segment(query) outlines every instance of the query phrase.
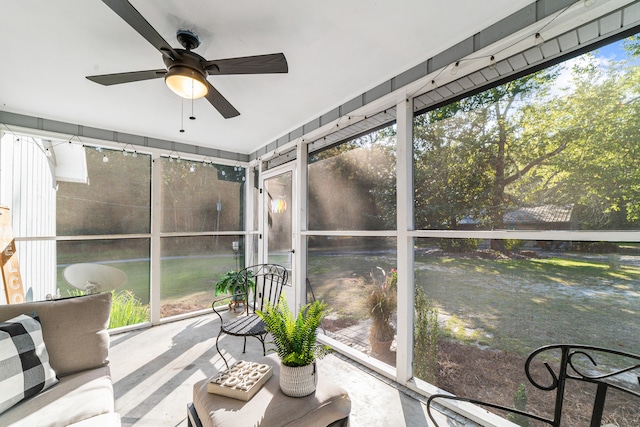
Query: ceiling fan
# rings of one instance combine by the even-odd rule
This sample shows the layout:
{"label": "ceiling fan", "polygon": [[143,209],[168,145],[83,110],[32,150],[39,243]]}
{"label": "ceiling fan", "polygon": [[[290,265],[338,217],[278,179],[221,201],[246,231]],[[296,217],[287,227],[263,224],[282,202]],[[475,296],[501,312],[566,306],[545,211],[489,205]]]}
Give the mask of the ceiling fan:
{"label": "ceiling fan", "polygon": [[184,49],[171,47],[139,12],[126,0],[104,0],[102,1],[149,42],[161,53],[166,69],[149,70],[90,76],[86,78],[102,85],[112,85],[146,80],[164,77],[167,85],[170,89],[183,98],[194,99],[205,97],[220,113],[225,118],[231,118],[241,114],[206,80],[209,75],[288,73],[288,64],[283,53],[261,55],[213,60],[207,60],[192,51],[200,45],[199,36],[188,30],[178,30],[177,38]]}

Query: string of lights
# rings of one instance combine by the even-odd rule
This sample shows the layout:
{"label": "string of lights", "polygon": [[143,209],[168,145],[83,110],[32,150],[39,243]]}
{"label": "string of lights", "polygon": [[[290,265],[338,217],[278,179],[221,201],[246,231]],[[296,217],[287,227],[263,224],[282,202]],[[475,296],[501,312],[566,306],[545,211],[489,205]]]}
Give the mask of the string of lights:
{"label": "string of lights", "polygon": [[[515,46],[531,38],[531,46],[540,46],[545,42],[544,31],[554,22],[566,13],[574,5],[572,4],[563,8],[543,24],[532,34],[526,35],[514,41],[510,44],[488,55],[474,56],[460,59],[437,70],[433,76],[425,83],[407,95],[407,100],[452,81],[450,76],[457,76],[463,64],[471,62],[478,63],[491,69],[495,69],[499,61],[507,58],[502,58],[504,52],[508,52]],[[326,141],[327,136],[374,115],[367,115],[347,114],[337,118],[334,126],[328,127],[321,134],[306,138],[302,136],[293,141],[295,148],[300,144],[306,144],[322,140]],[[70,144],[75,143],[79,144],[84,148],[91,148],[103,154],[103,162],[108,163],[109,159],[107,152],[102,147],[85,144],[78,135],[73,135],[65,141],[53,142],[46,147],[41,139],[23,136],[29,142],[36,144],[47,158],[52,158],[56,147],[62,144]],[[189,171],[195,172],[197,162],[207,167],[214,167],[214,162],[209,156],[205,156],[200,162],[190,161]],[[123,156],[138,157],[138,151],[135,146],[130,143],[126,143],[121,150]],[[162,155],[172,162],[180,163],[182,159],[179,153],[174,149],[167,155]],[[184,132],[184,101],[181,100],[181,127],[180,132]],[[5,124],[0,124],[0,126],[16,137],[20,135]],[[584,7],[592,7],[598,0],[582,0]],[[278,150],[282,147],[277,147],[268,159],[274,159],[281,155]],[[241,169],[238,162],[234,167],[234,171]],[[195,120],[192,103],[191,120]],[[447,70],[449,75],[445,74]]]}

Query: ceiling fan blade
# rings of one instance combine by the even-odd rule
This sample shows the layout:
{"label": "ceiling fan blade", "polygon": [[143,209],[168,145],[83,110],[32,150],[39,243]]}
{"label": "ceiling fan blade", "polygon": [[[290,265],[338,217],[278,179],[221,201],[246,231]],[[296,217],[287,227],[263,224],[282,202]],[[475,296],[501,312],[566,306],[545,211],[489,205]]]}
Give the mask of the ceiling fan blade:
{"label": "ceiling fan blade", "polygon": [[102,0],[108,6],[118,15],[157,49],[163,53],[163,54],[171,54],[173,59],[179,58],[176,52],[136,9],[126,0]]}
{"label": "ceiling fan blade", "polygon": [[140,81],[164,77],[167,72],[165,69],[160,69],[156,70],[150,70],[131,72],[120,73],[100,75],[88,76],[86,78],[92,81],[106,86],[124,83]]}
{"label": "ceiling fan blade", "polygon": [[207,81],[208,91],[206,98],[220,113],[225,119],[231,118],[240,115],[238,111]]}
{"label": "ceiling fan blade", "polygon": [[288,72],[288,65],[285,57],[283,53],[270,54],[224,59],[205,61],[203,65],[208,74],[213,75],[244,74],[286,73]]}

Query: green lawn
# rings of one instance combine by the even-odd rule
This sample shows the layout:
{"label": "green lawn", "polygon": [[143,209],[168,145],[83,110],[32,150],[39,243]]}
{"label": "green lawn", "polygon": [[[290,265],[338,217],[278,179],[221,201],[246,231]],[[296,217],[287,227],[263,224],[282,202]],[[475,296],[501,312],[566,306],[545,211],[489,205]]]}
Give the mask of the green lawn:
{"label": "green lawn", "polygon": [[[565,257],[518,259],[484,259],[460,256],[428,256],[415,254],[416,286],[421,286],[438,309],[445,334],[457,340],[526,355],[539,346],[551,343],[567,342],[597,345],[640,354],[640,263],[612,263],[606,256],[595,259]],[[395,258],[387,255],[344,254],[316,252],[309,256],[309,275],[317,297],[325,299],[339,317],[362,320],[368,317],[363,300],[373,285],[373,277],[381,278],[378,266],[386,272],[395,267]],[[213,282],[226,271],[236,268],[234,257],[202,257],[163,259],[161,297],[164,304],[198,298],[205,307],[213,297]],[[144,305],[149,302],[149,261],[136,261],[109,264],[124,271],[129,279],[122,290],[131,290]],[[63,297],[70,288],[63,279],[61,267],[58,272],[58,283]]]}
{"label": "green lawn", "polygon": [[[616,257],[573,254],[546,258],[486,259],[475,256],[428,255],[417,252],[415,259],[415,283],[424,289],[427,296],[439,310],[439,317],[444,335],[456,340],[525,355],[540,346],[552,343],[565,342],[595,345],[640,354],[640,257],[631,257],[622,262]],[[309,256],[309,274],[316,296],[327,300],[335,315],[341,318],[363,320],[369,316],[363,301],[374,285],[371,278],[381,266],[387,273],[395,264],[395,258],[387,256],[372,256],[332,253],[318,251]]]}
{"label": "green lawn", "polygon": [[[214,298],[214,283],[224,272],[236,268],[235,258],[227,256],[218,257],[213,256],[209,257],[196,257],[170,258],[162,261],[161,300],[162,307],[177,306],[169,315],[209,307]],[[128,262],[114,262],[109,265],[122,270],[127,276],[127,281],[124,286],[116,290],[116,293],[131,291],[137,300],[144,305],[149,304],[150,296],[150,269],[148,261],[132,261]],[[58,286],[61,297],[78,294],[63,278],[64,267],[59,267],[58,272]]]}
{"label": "green lawn", "polygon": [[596,345],[640,354],[640,268],[630,265],[622,265],[616,269],[611,269],[608,260],[592,260],[561,258],[502,260],[475,259],[459,257],[416,257],[416,284],[423,287],[427,295],[439,309],[447,334],[459,340],[487,345],[493,348],[525,354],[542,345],[561,342]]}

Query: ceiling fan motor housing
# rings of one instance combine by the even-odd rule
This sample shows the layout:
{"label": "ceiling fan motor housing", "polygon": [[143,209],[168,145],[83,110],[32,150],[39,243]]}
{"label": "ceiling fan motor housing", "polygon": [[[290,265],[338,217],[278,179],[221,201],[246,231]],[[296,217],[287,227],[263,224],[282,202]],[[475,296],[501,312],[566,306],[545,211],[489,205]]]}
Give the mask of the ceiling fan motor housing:
{"label": "ceiling fan motor housing", "polygon": [[176,49],[177,58],[171,58],[164,55],[163,59],[168,71],[165,77],[165,81],[168,87],[177,94],[185,98],[192,99],[200,98],[206,95],[208,91],[208,87],[206,79],[207,73],[204,69],[202,62],[204,62],[204,58],[188,50]]}
{"label": "ceiling fan motor housing", "polygon": [[206,78],[208,74],[204,69],[203,64],[206,60],[196,53],[182,49],[174,49],[178,55],[178,58],[171,58],[163,55],[163,61],[169,72],[175,67],[186,67],[196,72],[204,78]]}

